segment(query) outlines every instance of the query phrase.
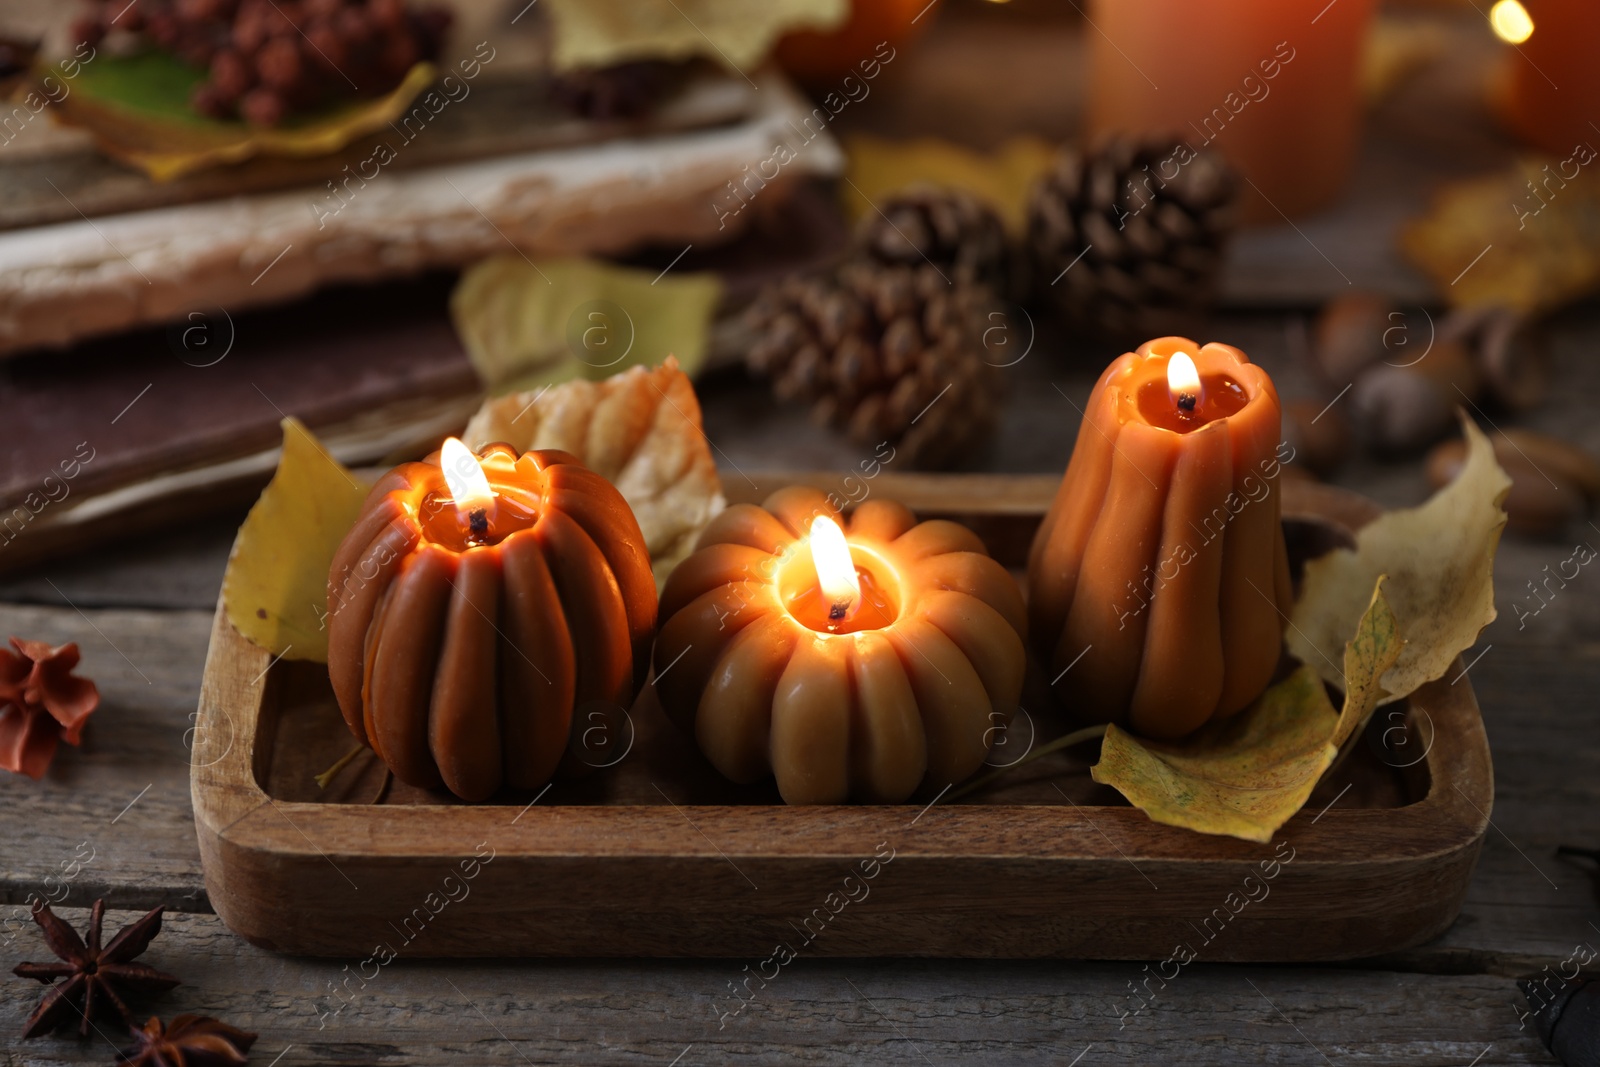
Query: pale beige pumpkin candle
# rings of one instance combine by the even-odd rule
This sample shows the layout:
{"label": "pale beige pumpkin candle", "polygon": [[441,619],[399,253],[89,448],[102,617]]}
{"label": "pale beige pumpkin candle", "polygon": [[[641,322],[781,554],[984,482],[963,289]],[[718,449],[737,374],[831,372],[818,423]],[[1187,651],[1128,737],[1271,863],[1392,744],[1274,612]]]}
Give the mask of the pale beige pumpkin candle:
{"label": "pale beige pumpkin candle", "polygon": [[1078,712],[1096,721],[1118,722],[1152,738],[1174,739],[1247,706],[1268,684],[1279,658],[1282,629],[1292,602],[1278,491],[1282,410],[1270,377],[1235,347],[1169,336],[1149,342],[1114,361],[1095,385],[1059,492],[1034,541],[1029,560],[1030,628],[1057,691]]}
{"label": "pale beige pumpkin candle", "polygon": [[1016,707],[1023,680],[1026,615],[1019,588],[972,532],[950,521],[918,522],[898,503],[869,499],[844,518],[817,489],[793,487],[774,493],[762,507],[746,504],[729,507],[702,533],[697,551],[674,570],[661,599],[662,627],[655,646],[656,688],[666,712],[695,739],[714,767],[734,782],[751,783],[773,775],[787,803],[904,802],[923,782],[940,789],[975,772]]}

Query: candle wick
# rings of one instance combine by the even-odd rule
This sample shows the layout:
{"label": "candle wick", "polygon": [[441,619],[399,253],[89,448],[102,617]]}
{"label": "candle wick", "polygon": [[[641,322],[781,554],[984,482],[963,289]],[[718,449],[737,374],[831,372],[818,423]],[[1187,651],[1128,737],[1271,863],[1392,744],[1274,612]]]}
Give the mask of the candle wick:
{"label": "candle wick", "polygon": [[469,526],[472,536],[477,539],[486,538],[488,534],[488,522],[485,508],[475,507],[469,510]]}
{"label": "candle wick", "polygon": [[843,620],[848,614],[852,605],[852,601],[848,598],[844,598],[836,601],[831,604],[828,617],[831,622],[837,622]]}
{"label": "candle wick", "polygon": [[1180,410],[1187,413],[1192,413],[1196,408],[1198,398],[1196,394],[1187,391],[1179,394],[1177,401],[1177,405]]}

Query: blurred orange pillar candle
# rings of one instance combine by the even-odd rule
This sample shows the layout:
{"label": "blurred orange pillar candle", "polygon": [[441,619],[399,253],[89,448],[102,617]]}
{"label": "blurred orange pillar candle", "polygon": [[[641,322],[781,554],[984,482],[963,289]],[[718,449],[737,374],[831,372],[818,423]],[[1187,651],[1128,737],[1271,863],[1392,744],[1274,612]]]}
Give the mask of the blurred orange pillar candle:
{"label": "blurred orange pillar candle", "polygon": [[1236,348],[1169,337],[1148,342],[1114,361],[1095,386],[1061,487],[1033,543],[1029,563],[1030,627],[1056,689],[1078,713],[1096,721],[1117,722],[1151,738],[1174,739],[1247,706],[1268,685],[1279,658],[1283,622],[1292,603],[1278,492],[1280,403],[1269,376]]}
{"label": "blurred orange pillar candle", "polygon": [[696,552],[675,569],[662,595],[661,628],[654,651],[655,686],[666,712],[691,735],[718,772],[743,785],[773,776],[786,803],[903,802],[924,782],[939,789],[975,773],[1016,709],[1024,673],[1026,615],[1018,585],[970,530],[949,521],[918,522],[900,503],[868,499],[846,518],[816,488],[792,487],[775,492],[761,507],[745,503],[725,509],[702,534]]}
{"label": "blurred orange pillar candle", "polygon": [[1374,0],[1097,0],[1091,8],[1091,82],[1087,124],[1091,138],[1116,131],[1170,133],[1184,138],[1193,150],[1218,150],[1248,179],[1241,188],[1241,213],[1245,222],[1276,222],[1324,207],[1340,193],[1352,168],[1361,118],[1358,73]]}
{"label": "blurred orange pillar candle", "polygon": [[1503,107],[1506,120],[1518,136],[1537,147],[1564,157],[1572,157],[1580,146],[1587,147],[1587,159],[1594,159],[1594,146],[1600,145],[1600,132],[1590,123],[1600,123],[1600,4],[1593,0],[1502,0],[1489,10],[1494,31],[1515,46],[1506,59],[1508,66]]}

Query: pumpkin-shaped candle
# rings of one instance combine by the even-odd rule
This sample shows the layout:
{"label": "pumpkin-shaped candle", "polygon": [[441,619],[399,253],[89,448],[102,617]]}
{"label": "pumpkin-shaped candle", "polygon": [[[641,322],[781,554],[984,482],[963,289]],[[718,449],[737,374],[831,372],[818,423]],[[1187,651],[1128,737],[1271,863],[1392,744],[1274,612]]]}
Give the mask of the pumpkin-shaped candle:
{"label": "pumpkin-shaped candle", "polygon": [[1093,389],[1064,479],[1031,548],[1029,567],[1030,625],[1056,691],[1078,712],[1097,721],[1118,722],[1155,739],[1174,739],[1245,707],[1266,687],[1279,660],[1282,630],[1290,605],[1290,585],[1277,489],[1282,411],[1268,375],[1232,346],[1166,336],[1114,360]]}
{"label": "pumpkin-shaped candle", "polygon": [[426,788],[445,787],[465,800],[485,800],[501,787],[535,788],[550,780],[566,753],[575,709],[593,702],[629,707],[645,670],[658,605],[649,560],[634,513],[613,486],[562,451],[518,452],[505,445],[491,445],[476,457],[454,438],[424,462],[402,464],[380,479],[336,554],[329,576],[329,674],[348,728],[406,783]]}
{"label": "pumpkin-shaped candle", "polygon": [[695,739],[712,764],[733,782],[751,783],[773,775],[787,803],[902,802],[925,782],[938,789],[974,773],[1016,708],[1024,673],[1025,608],[1017,585],[970,530],[945,520],[919,523],[898,503],[870,499],[844,518],[817,489],[791,487],[771,495],[762,507],[746,504],[727,508],[702,533],[697,550],[674,571],[663,592],[661,629],[655,648],[656,689],[668,714]]}

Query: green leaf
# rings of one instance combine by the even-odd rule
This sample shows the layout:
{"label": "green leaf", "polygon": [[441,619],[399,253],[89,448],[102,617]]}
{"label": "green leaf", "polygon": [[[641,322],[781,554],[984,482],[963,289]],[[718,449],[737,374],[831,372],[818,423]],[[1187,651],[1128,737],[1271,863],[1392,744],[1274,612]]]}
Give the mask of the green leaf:
{"label": "green leaf", "polygon": [[653,366],[674,354],[684,372],[692,377],[704,361],[710,322],[723,288],[714,274],[669,273],[662,275],[581,258],[539,260],[538,265],[515,254],[485,260],[465,272],[451,298],[451,313],[457,330],[478,373],[493,394],[503,394],[576,378],[600,381],[632,366]]}
{"label": "green leaf", "polygon": [[849,0],[764,0],[760,4],[741,0],[546,0],[544,9],[553,33],[551,60],[555,71],[603,67],[634,60],[683,59],[701,56],[740,74],[759,65],[780,36],[793,29],[831,30],[845,22],[851,11]]}
{"label": "green leaf", "polygon": [[102,152],[143,171],[155,181],[167,181],[198,170],[241,162],[257,155],[315,157],[338,151],[360,136],[383,128],[404,113],[414,98],[432,83],[437,72],[431,64],[419,63],[385,96],[346,100],[313,113],[291,116],[278,127],[256,128],[242,122],[213,120],[195,112],[190,105],[190,93],[207,75],[165,52],[148,50],[128,57],[101,53],[78,67],[77,77],[70,78],[58,67],[48,72],[69,88],[52,113],[63,123],[89,130]]}

